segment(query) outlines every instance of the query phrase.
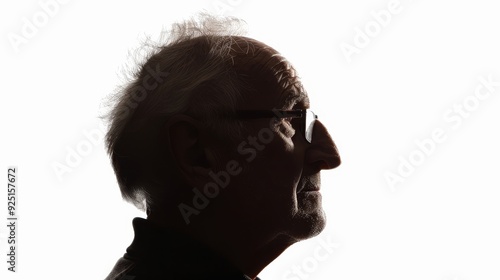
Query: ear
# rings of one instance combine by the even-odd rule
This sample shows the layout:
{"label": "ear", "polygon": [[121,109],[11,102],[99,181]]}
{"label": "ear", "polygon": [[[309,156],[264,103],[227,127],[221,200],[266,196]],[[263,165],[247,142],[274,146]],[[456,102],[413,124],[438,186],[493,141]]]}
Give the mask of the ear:
{"label": "ear", "polygon": [[210,154],[207,154],[207,148],[206,143],[203,139],[202,134],[202,124],[198,121],[186,115],[176,115],[171,117],[163,127],[164,140],[168,148],[167,150],[171,157],[174,166],[176,166],[181,180],[187,183],[191,186],[196,186],[200,183],[204,183],[203,179],[207,177],[212,167],[212,162]]}

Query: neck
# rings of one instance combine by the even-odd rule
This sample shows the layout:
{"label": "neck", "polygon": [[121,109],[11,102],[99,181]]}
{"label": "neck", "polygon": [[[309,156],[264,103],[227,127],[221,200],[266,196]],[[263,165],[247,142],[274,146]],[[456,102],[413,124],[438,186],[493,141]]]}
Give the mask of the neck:
{"label": "neck", "polygon": [[159,212],[156,211],[149,214],[147,219],[162,227],[170,228],[182,233],[186,234],[203,243],[215,252],[219,253],[223,256],[242,272],[253,279],[270,263],[292,244],[297,241],[292,238],[284,234],[270,233],[265,231],[266,227],[262,227],[251,223],[245,223],[244,219],[225,219],[223,215],[217,214],[203,213],[198,216],[193,218],[191,223],[187,225],[179,215],[175,215],[179,209]]}

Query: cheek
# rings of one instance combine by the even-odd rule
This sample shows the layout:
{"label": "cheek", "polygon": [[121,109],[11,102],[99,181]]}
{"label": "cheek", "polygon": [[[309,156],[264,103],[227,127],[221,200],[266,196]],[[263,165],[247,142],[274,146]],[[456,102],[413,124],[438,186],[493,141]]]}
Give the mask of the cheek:
{"label": "cheek", "polygon": [[261,184],[267,186],[273,186],[272,190],[276,189],[281,190],[284,194],[291,193],[287,190],[295,189],[302,173],[304,158],[304,152],[300,142],[296,146],[293,128],[285,123],[274,123],[268,120],[260,122],[253,122],[249,133],[245,136],[239,149],[240,153],[238,158],[242,165],[244,172],[250,180],[257,181]]}
{"label": "cheek", "polygon": [[284,124],[274,129],[274,137],[273,141],[269,145],[269,152],[273,158],[279,159],[283,165],[288,166],[290,171],[297,170],[302,170],[304,159],[304,150],[300,143],[296,142],[295,131],[289,124]]}
{"label": "cheek", "polygon": [[273,175],[271,181],[274,186],[281,191],[281,195],[288,195],[295,192],[298,183],[302,174],[304,158],[302,153],[300,147],[295,144],[292,138],[280,131],[275,131],[273,141],[270,142],[262,152],[262,163],[267,171]]}

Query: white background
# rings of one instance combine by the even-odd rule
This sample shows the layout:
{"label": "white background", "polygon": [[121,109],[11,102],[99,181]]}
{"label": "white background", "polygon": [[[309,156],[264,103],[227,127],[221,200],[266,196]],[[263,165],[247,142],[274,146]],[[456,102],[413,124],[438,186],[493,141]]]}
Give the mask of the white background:
{"label": "white background", "polygon": [[[0,279],[103,279],[132,240],[131,218],[145,215],[122,201],[101,138],[103,131],[99,117],[104,99],[120,82],[120,70],[128,60],[128,51],[138,47],[145,33],[154,36],[173,22],[190,17],[203,9],[242,18],[248,22],[249,35],[272,46],[286,56],[297,68],[311,97],[312,106],[329,129],[341,153],[343,163],[338,169],[323,173],[324,208],[328,217],[328,226],[320,236],[294,245],[260,274],[262,279],[322,279],[447,280],[500,279],[500,168],[500,86],[493,87],[490,95],[479,100],[473,95],[482,78],[500,81],[500,5],[494,0],[457,1],[403,0],[391,3],[387,0],[367,1],[252,1],[248,0],[162,1],[68,1],[44,10],[42,1],[2,1],[0,9],[1,31],[1,134],[0,161],[1,173],[0,212],[6,214],[7,166],[18,166],[18,274],[7,272],[7,220],[0,227]],[[441,130],[445,139],[424,154],[416,143],[430,137],[435,129]],[[389,5],[398,8],[381,24],[374,19]],[[69,166],[66,158],[79,147],[87,153]],[[414,172],[398,173],[398,166],[411,159]],[[391,187],[384,176],[390,172],[404,179]],[[465,102],[468,109],[462,117],[450,110]],[[66,165],[71,170],[58,176],[54,170],[54,164]],[[357,51],[349,55],[341,51],[347,44]],[[37,30],[22,34],[29,24],[34,24]],[[329,241],[335,245],[327,251],[321,246]],[[291,271],[294,266],[303,271],[300,276]],[[94,135],[95,143],[90,142],[86,134]],[[25,39],[12,44],[12,37]],[[314,252],[322,252],[319,260]]]}

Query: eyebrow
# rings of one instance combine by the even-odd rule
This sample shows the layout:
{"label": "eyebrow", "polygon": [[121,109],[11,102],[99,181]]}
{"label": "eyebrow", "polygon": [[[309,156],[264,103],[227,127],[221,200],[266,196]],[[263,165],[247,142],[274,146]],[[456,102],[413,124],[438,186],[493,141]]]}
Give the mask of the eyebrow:
{"label": "eyebrow", "polygon": [[305,109],[309,108],[310,104],[309,98],[307,94],[303,90],[299,91],[295,90],[287,90],[282,93],[283,95],[283,100],[282,105],[281,103],[283,109]]}

